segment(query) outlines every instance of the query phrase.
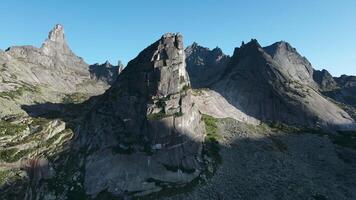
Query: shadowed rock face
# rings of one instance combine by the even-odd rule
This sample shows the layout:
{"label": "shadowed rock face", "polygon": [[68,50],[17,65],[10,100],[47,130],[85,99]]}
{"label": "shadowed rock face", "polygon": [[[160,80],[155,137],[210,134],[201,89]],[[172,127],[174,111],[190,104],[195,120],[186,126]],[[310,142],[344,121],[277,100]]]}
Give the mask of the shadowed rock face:
{"label": "shadowed rock face", "polygon": [[236,49],[226,70],[220,81],[213,85],[212,88],[222,94],[230,103],[249,115],[261,120],[281,121],[286,123],[337,128],[350,128],[354,127],[354,120],[345,112],[319,94],[315,89],[317,87],[312,78],[312,70],[311,65],[292,48],[287,43],[278,43],[266,48],[262,48],[255,39]]}
{"label": "shadowed rock face", "polygon": [[191,44],[193,45],[188,46],[185,50],[186,56],[187,70],[191,79],[191,83],[193,88],[202,88],[207,87],[217,80],[221,74],[225,69],[230,58],[222,52],[220,48],[217,47],[211,50],[207,48],[200,46],[196,43]]}
{"label": "shadowed rock face", "polygon": [[[145,49],[134,59],[130,62],[114,84],[100,99],[90,114],[80,141],[87,146],[90,153],[86,160],[85,187],[87,194],[95,196],[101,191],[106,190],[114,194],[119,195],[128,192],[149,193],[162,189],[153,182],[146,182],[152,179],[160,182],[177,183],[183,184],[189,182],[200,174],[201,166],[201,152],[204,133],[200,114],[193,102],[189,88],[190,83],[185,68],[185,57],[181,34],[164,34],[162,38]],[[192,171],[192,173],[178,172],[173,172],[167,169],[167,166]]]}
{"label": "shadowed rock face", "polygon": [[320,92],[338,102],[343,104],[344,109],[353,116],[356,116],[356,76],[351,76],[343,75],[339,77],[334,77],[326,70],[324,69],[320,71],[315,69],[314,73],[314,80],[318,83]]}
{"label": "shadowed rock face", "polygon": [[314,72],[313,77],[315,82],[319,85],[320,89],[324,91],[331,90],[335,89],[337,87],[337,83],[336,82],[332,76],[328,71],[323,69],[324,70],[318,71],[320,70],[314,70]]}
{"label": "shadowed rock face", "polygon": [[119,62],[120,63],[116,66],[113,65],[107,61],[106,62],[102,64],[97,64],[91,65],[90,64],[89,69],[92,79],[95,79],[100,80],[106,82],[111,85],[112,84],[113,84],[116,79],[123,69],[123,65]]}

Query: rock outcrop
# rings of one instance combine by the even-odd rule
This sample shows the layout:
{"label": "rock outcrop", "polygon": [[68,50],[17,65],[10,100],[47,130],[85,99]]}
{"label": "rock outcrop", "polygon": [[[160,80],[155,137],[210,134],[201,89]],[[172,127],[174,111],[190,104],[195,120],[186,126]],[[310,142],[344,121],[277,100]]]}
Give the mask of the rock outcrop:
{"label": "rock outcrop", "polygon": [[109,61],[104,62],[106,63],[101,64],[95,63],[97,64],[91,65],[90,64],[89,69],[92,79],[95,79],[100,80],[106,82],[111,85],[112,84],[114,83],[118,76],[122,71],[123,70],[123,66],[120,61],[119,64],[116,66],[112,65]]}
{"label": "rock outcrop", "polygon": [[191,82],[193,88],[203,88],[207,87],[216,81],[225,69],[229,60],[229,56],[225,55],[220,48],[217,47],[211,50],[207,48],[200,46],[196,43],[192,44],[185,49],[186,57],[187,69]]}
{"label": "rock outcrop", "polygon": [[333,77],[332,76],[327,70],[324,69],[320,71],[318,70],[314,70],[313,78],[314,80],[319,86],[322,91],[329,91],[334,89],[337,88],[337,84]]}
{"label": "rock outcrop", "polygon": [[202,169],[202,143],[204,136],[204,129],[199,111],[192,100],[189,80],[186,70],[184,49],[181,35],[167,33],[162,38],[142,51],[136,58],[129,62],[127,66],[113,86],[104,94],[90,113],[80,141],[87,147],[87,152],[92,152],[86,157],[85,172],[85,189],[87,194],[95,196],[100,192],[105,190],[116,195],[124,195],[130,193],[145,194],[163,189],[160,183],[171,184],[186,184],[199,175]]}
{"label": "rock outcrop", "polygon": [[324,69],[320,71],[315,69],[314,76],[314,80],[318,83],[320,92],[338,102],[342,104],[343,108],[347,110],[351,115],[356,116],[356,76],[351,76],[343,75],[339,77],[334,77],[326,70]]}

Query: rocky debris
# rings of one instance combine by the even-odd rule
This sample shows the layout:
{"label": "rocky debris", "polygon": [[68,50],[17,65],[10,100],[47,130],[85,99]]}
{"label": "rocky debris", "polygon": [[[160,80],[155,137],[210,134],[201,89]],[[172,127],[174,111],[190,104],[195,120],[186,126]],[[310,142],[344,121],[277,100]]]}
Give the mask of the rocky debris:
{"label": "rocky debris", "polygon": [[355,128],[355,122],[347,113],[334,104],[329,101],[316,91],[317,84],[313,81],[312,70],[309,62],[304,58],[297,54],[295,50],[285,43],[279,43],[275,44],[270,47],[263,48],[258,44],[257,40],[254,40],[236,49],[229,64],[220,80],[211,87],[211,88],[219,93],[226,98],[229,103],[248,115],[260,120],[267,121],[279,121],[291,124],[297,124],[309,126],[318,126],[327,128],[346,129],[351,129]]}
{"label": "rocky debris", "polygon": [[192,88],[203,88],[207,87],[219,78],[219,76],[225,69],[229,60],[229,56],[225,55],[220,48],[217,47],[211,50],[207,48],[200,46],[196,43],[191,44],[193,45],[188,46],[185,50],[186,55],[187,71],[191,80]]}
{"label": "rocky debris", "polygon": [[100,80],[106,82],[111,85],[112,84],[114,83],[118,76],[122,71],[123,69],[123,65],[119,61],[117,66],[112,65],[109,61],[104,62],[106,63],[101,64],[95,63],[97,64],[91,65],[90,64],[89,69],[92,79],[95,79]]}
{"label": "rocky debris", "polygon": [[148,47],[130,62],[114,84],[101,98],[93,108],[88,117],[89,121],[87,122],[79,140],[83,144],[88,147],[87,152],[91,152],[86,159],[85,170],[85,190],[88,195],[94,196],[105,190],[115,195],[124,195],[129,193],[139,195],[146,194],[162,190],[161,183],[182,185],[186,184],[199,175],[203,167],[201,150],[204,137],[204,128],[199,111],[193,102],[189,79],[186,70],[184,49],[181,35],[168,33],[162,36],[159,40]]}
{"label": "rocky debris", "polygon": [[280,133],[272,132],[269,128],[255,127],[229,119],[225,119],[219,121],[219,133],[222,136],[220,144],[220,154],[222,158],[222,163],[213,177],[204,184],[200,184],[192,189],[191,191],[161,199],[179,200],[180,199],[190,200],[203,199],[222,199],[226,200],[245,199],[251,200],[264,199],[268,200],[281,199],[291,200],[298,199],[339,199],[350,200],[356,198],[356,184],[354,180],[356,175],[356,151],[354,150],[334,145],[331,141],[328,136],[319,136],[316,134],[306,133],[294,134]]}

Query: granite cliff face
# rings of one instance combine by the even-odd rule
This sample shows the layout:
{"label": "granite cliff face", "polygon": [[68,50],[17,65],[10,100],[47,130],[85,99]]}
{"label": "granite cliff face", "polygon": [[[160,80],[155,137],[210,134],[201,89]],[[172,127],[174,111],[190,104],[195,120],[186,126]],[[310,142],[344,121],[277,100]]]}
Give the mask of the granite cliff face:
{"label": "granite cliff face", "polygon": [[[192,101],[189,78],[185,69],[185,55],[181,35],[167,33],[162,38],[145,49],[134,59],[130,62],[114,84],[101,98],[88,116],[88,121],[81,136],[82,143],[87,147],[87,152],[93,152],[88,155],[85,163],[85,189],[87,194],[95,196],[105,190],[116,195],[127,195],[131,193],[145,194],[163,189],[160,183],[171,184],[179,184],[183,185],[190,182],[200,174],[203,169],[202,146],[204,135],[204,127],[201,120],[201,115]],[[178,169],[178,173],[172,171],[172,167]]]}
{"label": "granite cliff face", "polygon": [[192,44],[185,49],[187,66],[187,70],[191,79],[191,83],[193,88],[203,88],[207,87],[211,84],[218,79],[221,74],[225,69],[229,60],[229,56],[225,55],[220,48],[217,47],[211,50],[207,48],[200,46],[196,43]]}

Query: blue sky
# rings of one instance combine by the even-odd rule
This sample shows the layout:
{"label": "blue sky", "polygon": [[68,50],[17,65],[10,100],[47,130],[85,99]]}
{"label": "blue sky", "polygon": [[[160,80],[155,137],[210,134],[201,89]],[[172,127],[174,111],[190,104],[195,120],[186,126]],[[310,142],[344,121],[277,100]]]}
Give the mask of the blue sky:
{"label": "blue sky", "polygon": [[55,24],[59,23],[64,25],[68,43],[74,52],[85,59],[87,63],[103,62],[107,60],[115,64],[119,59],[126,63],[133,58],[144,48],[156,40],[165,32],[179,32],[183,34],[185,39],[185,46],[195,41],[204,46],[211,48],[218,46],[226,53],[231,55],[235,46],[240,46],[241,41],[248,41],[252,38],[256,38],[263,46],[282,40],[288,41],[318,69],[325,68],[330,71],[333,75],[348,74],[356,75],[356,0],[300,0],[296,1],[274,0],[267,1],[261,0],[242,1],[236,0],[179,0],[173,1],[153,0],[149,1],[141,0],[112,1],[108,0],[95,1],[85,0],[49,0],[45,1],[35,0],[29,1],[15,0],[11,1],[2,1],[0,5],[0,49],[5,49],[12,45],[23,45],[28,44],[39,46],[47,36],[48,32]]}

